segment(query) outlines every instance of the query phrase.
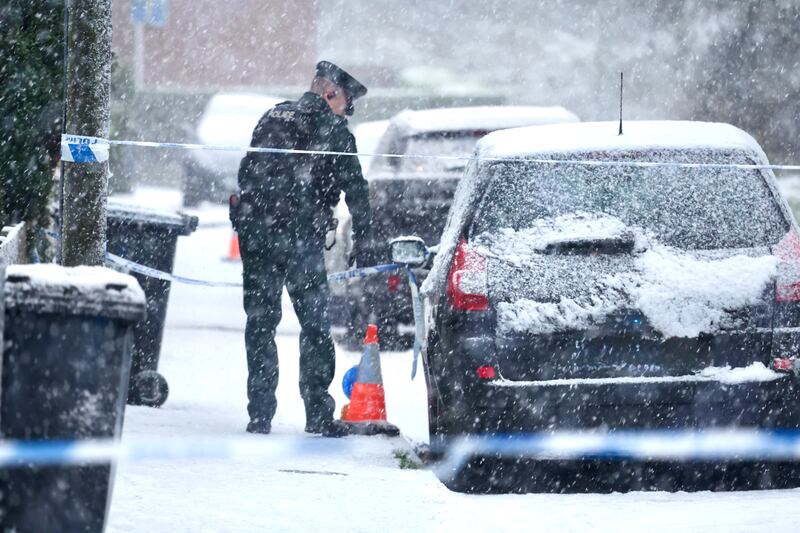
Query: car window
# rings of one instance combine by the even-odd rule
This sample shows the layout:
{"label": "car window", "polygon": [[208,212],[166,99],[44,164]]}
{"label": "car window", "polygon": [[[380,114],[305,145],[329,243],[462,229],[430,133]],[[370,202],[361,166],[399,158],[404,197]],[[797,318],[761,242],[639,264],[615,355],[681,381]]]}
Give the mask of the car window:
{"label": "car window", "polygon": [[[598,166],[520,162],[497,163],[486,168],[491,174],[491,184],[473,221],[472,234],[504,228],[522,229],[528,227],[533,220],[580,212],[601,213],[617,217],[627,225],[651,232],[660,243],[685,249],[736,248],[771,245],[777,243],[789,227],[760,170],[729,168]],[[709,152],[678,153],[666,152],[649,154],[649,160],[667,160],[700,163],[722,160],[709,158]],[[728,154],[723,160],[734,163],[753,164],[743,154]],[[568,159],[592,158],[591,154],[580,154]]]}
{"label": "car window", "polygon": [[[384,169],[388,167],[391,171],[404,174],[437,175],[446,174],[461,175],[466,167],[468,157],[472,155],[476,142],[488,132],[480,129],[480,131],[438,132],[420,134],[403,138],[392,144],[392,153],[422,156],[418,158],[386,158],[383,165]],[[439,156],[456,157],[465,159],[446,159]]]}

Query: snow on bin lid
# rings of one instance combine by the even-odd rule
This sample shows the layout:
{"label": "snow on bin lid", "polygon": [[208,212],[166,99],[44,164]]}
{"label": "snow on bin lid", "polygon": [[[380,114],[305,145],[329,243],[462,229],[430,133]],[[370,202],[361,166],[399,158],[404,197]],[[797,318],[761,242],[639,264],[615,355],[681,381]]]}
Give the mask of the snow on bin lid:
{"label": "snow on bin lid", "polygon": [[198,221],[197,217],[174,211],[146,207],[113,200],[109,200],[107,210],[108,223],[128,223],[160,226],[165,228],[179,231],[181,235],[189,235],[196,229]]}
{"label": "snow on bin lid", "polygon": [[10,265],[6,271],[4,297],[6,308],[41,313],[54,313],[68,315],[85,315],[138,321],[145,317],[146,304],[144,292],[134,277],[103,267],[64,267],[52,264],[35,264],[33,265]]}
{"label": "snow on bin lid", "polygon": [[662,149],[737,149],[753,153],[764,164],[768,164],[766,156],[756,141],[744,131],[729,124],[687,121],[623,121],[623,135],[618,135],[619,122],[603,122],[547,125],[512,129],[491,133],[478,142],[477,152],[480,157],[528,157],[547,154],[557,154],[581,152]]}
{"label": "snow on bin lid", "polygon": [[463,107],[402,111],[391,120],[392,125],[407,135],[436,131],[493,130],[540,124],[549,124],[567,122],[578,122],[578,116],[560,106],[546,107],[526,106],[476,106],[472,107]]}

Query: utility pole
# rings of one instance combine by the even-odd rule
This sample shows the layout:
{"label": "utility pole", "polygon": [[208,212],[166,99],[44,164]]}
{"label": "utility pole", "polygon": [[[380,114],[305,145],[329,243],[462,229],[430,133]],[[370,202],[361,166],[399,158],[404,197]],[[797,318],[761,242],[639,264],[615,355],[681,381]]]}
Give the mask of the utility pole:
{"label": "utility pole", "polygon": [[[108,138],[110,126],[111,18],[112,0],[68,0],[67,57],[66,132],[70,134]],[[103,265],[106,248],[106,214],[108,165],[107,161],[99,163],[64,163],[61,235],[62,241],[60,263],[65,266]]]}

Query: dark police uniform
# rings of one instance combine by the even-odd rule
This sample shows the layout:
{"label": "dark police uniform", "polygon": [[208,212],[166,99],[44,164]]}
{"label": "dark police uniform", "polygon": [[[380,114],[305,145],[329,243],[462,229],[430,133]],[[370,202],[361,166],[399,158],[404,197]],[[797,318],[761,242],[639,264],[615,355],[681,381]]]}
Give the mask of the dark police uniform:
{"label": "dark police uniform", "polygon": [[[241,161],[238,177],[240,200],[237,220],[243,265],[244,307],[247,314],[245,337],[248,365],[248,409],[251,421],[247,431],[268,432],[276,407],[275,391],[278,381],[278,359],[274,336],[281,317],[281,290],[286,286],[302,329],[300,335],[300,392],[306,409],[306,431],[324,433],[332,422],[335,404],[328,391],[335,369],[335,355],[327,312],[328,290],[323,252],[326,231],[332,227],[332,211],[343,190],[353,221],[355,249],[366,241],[370,217],[367,186],[357,156],[249,153]],[[297,101],[281,103],[265,113],[254,130],[251,146],[356,153],[356,144],[345,119],[334,114],[325,100],[315,93],[307,92]],[[347,88],[347,81],[334,76],[342,71],[330,63],[321,62],[316,72]],[[366,88],[353,80],[358,86],[346,92],[352,99],[366,92]],[[331,67],[339,71],[325,71]]]}

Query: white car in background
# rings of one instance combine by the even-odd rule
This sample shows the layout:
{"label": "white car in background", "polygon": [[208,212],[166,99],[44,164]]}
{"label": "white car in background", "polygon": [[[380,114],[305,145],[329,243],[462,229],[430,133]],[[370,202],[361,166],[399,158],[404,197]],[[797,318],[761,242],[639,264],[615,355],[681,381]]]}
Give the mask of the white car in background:
{"label": "white car in background", "polygon": [[[389,125],[390,120],[376,120],[357,123],[351,129],[355,137],[358,152],[362,154],[375,154],[381,138]],[[369,155],[358,156],[364,175],[368,172],[370,167],[377,158]]]}
{"label": "white car in background", "polygon": [[[249,146],[254,128],[263,114],[268,110],[285,99],[272,96],[242,93],[218,93],[209,100],[196,130],[196,143],[206,145],[244,147]],[[238,166],[245,153],[242,151],[195,149],[190,150],[186,159],[183,192],[183,203],[187,206],[193,206],[204,200],[224,202],[228,195],[236,189]]]}

